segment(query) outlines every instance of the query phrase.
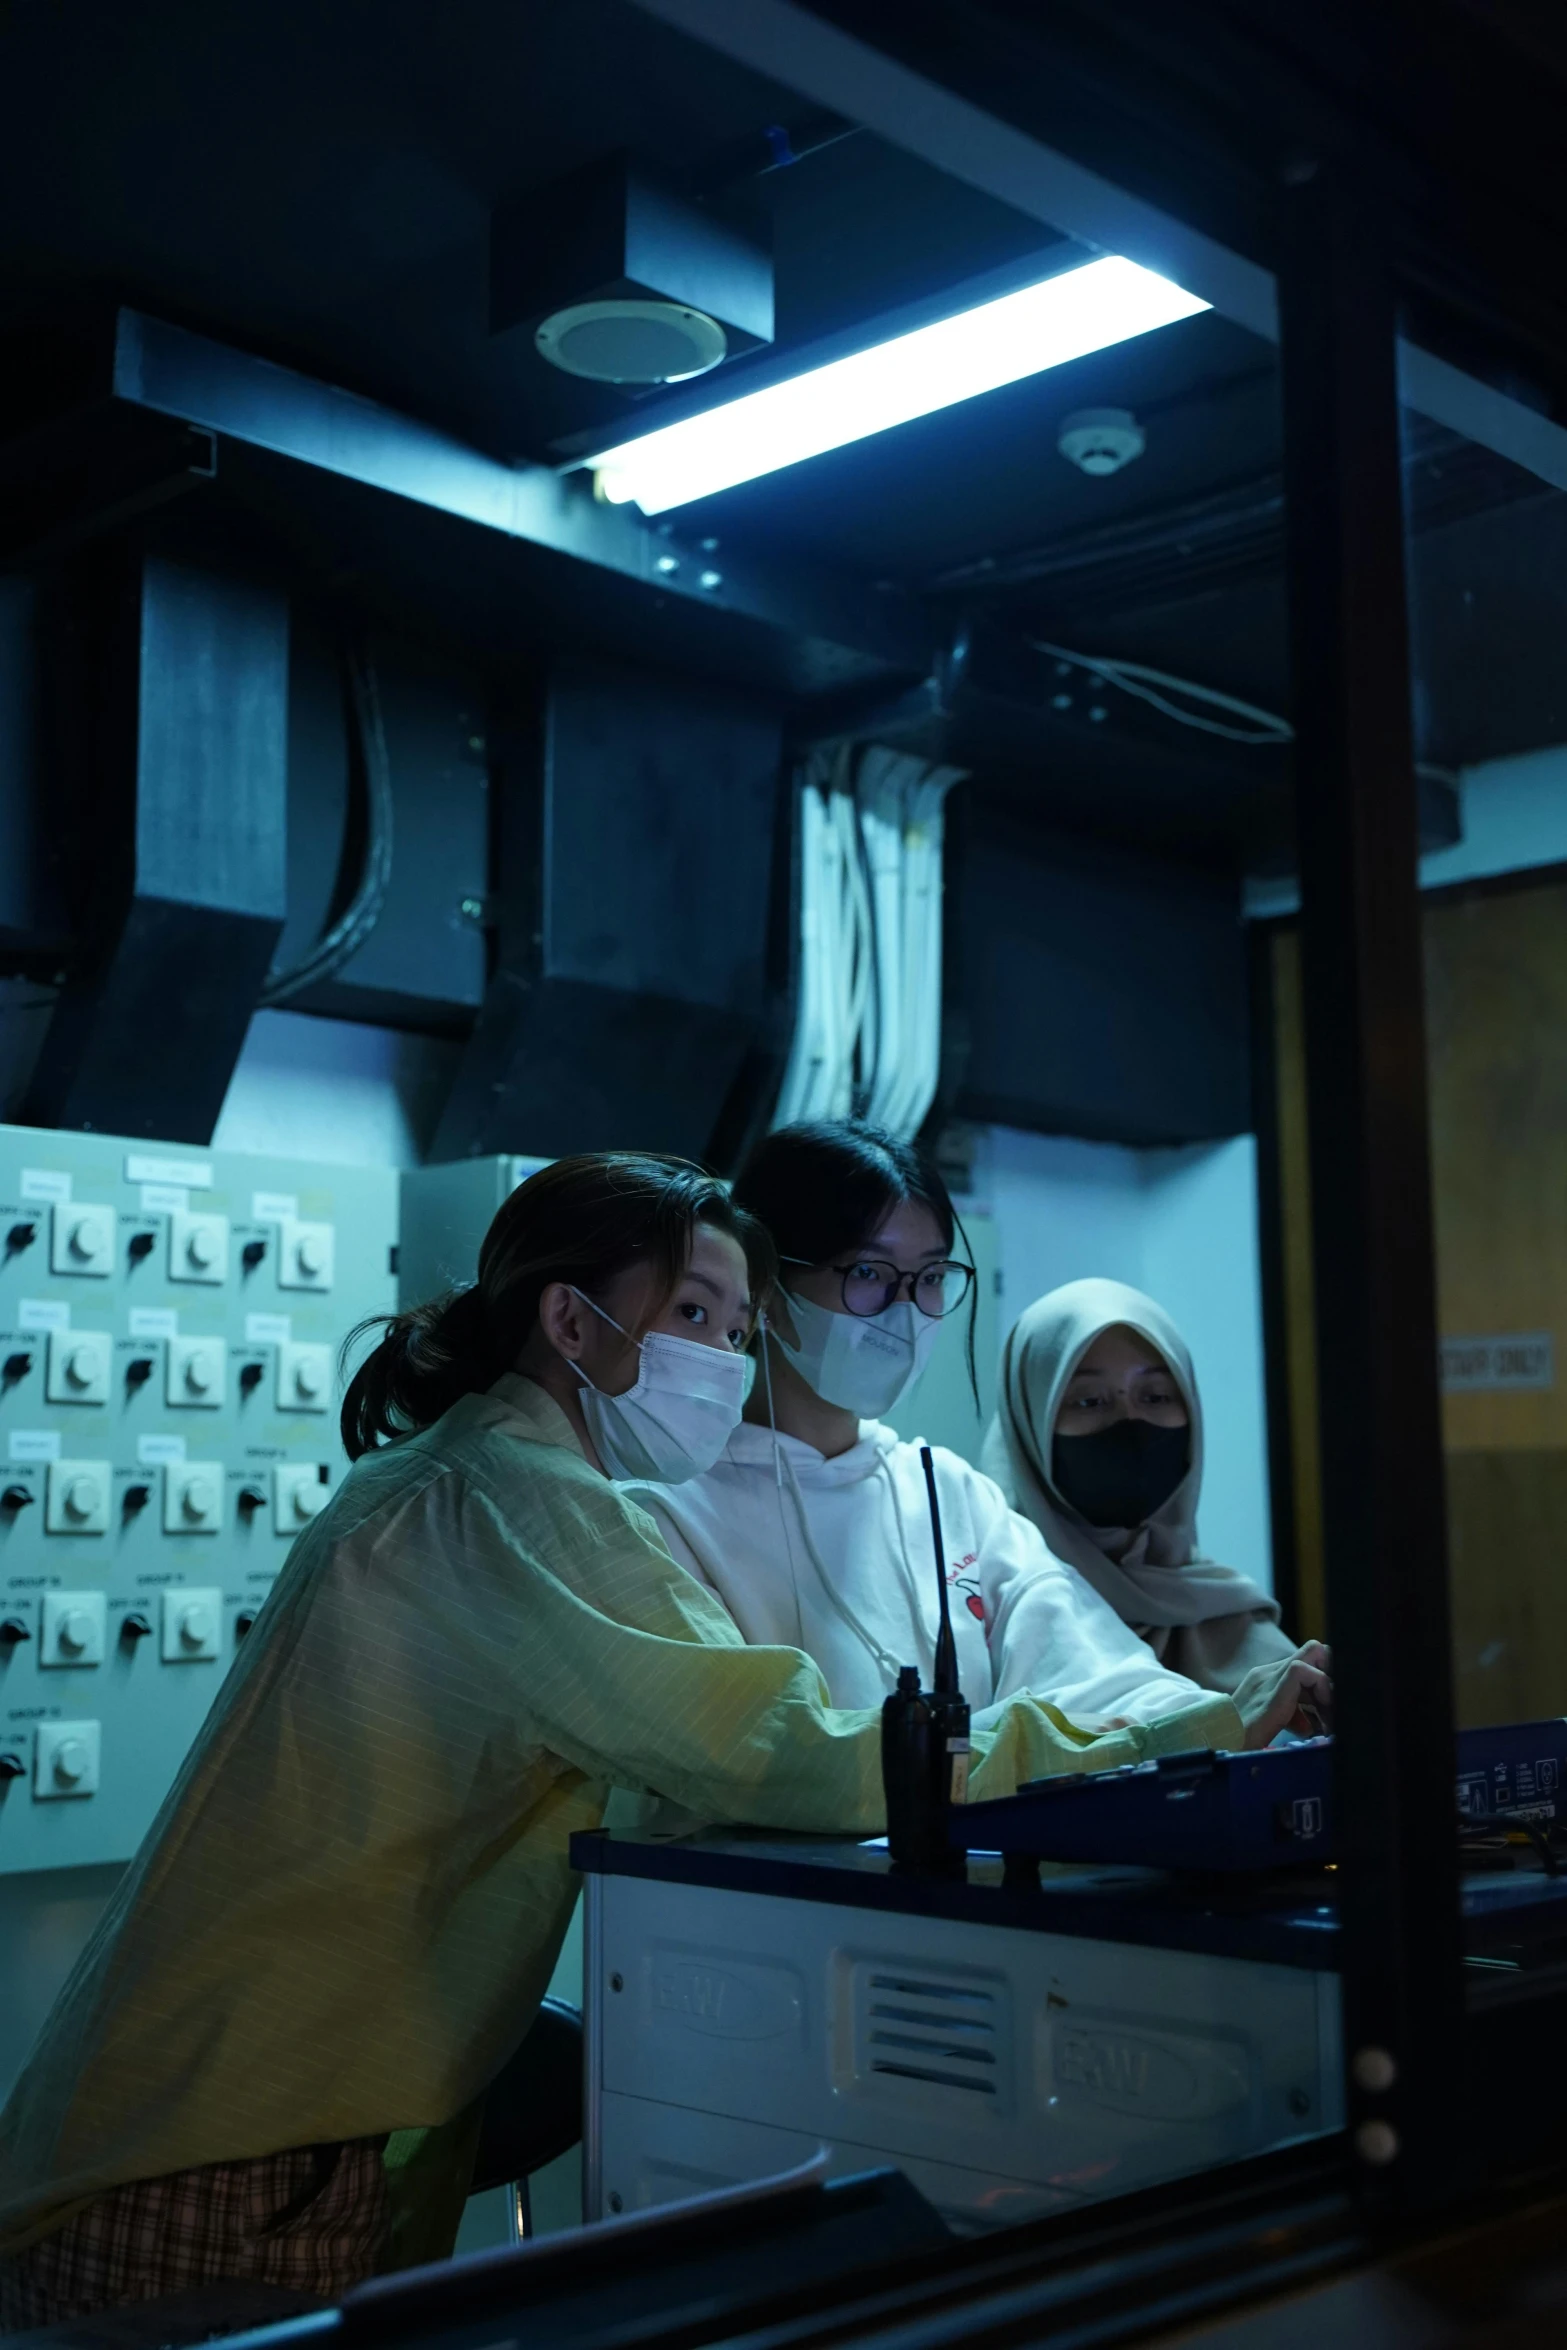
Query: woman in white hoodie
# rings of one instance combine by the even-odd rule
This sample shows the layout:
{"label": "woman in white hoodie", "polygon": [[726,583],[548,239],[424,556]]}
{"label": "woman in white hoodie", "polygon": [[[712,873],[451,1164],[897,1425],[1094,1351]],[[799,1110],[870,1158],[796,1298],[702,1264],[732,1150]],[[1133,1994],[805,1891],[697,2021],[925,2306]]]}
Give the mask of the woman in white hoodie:
{"label": "woman in white hoodie", "polygon": [[[719,1596],[749,1643],[802,1647],[820,1666],[835,1705],[878,1705],[910,1663],[928,1684],[933,1666],[938,1602],[931,1525],[919,1449],[880,1423],[918,1378],[945,1320],[968,1302],[973,1282],[952,1203],[939,1174],[912,1147],[866,1124],[823,1123],[780,1129],[757,1146],[734,1185],[734,1199],[770,1229],[782,1263],[743,1423],[712,1470],[676,1488],[639,1484],[632,1495],[653,1513],[676,1558]],[[934,1454],[961,1685],[977,1715],[1026,1689],[1084,1729],[1167,1717],[1194,1702],[1194,1684],[1166,1668],[1079,1573],[1052,1556],[1036,1526],[1011,1510],[996,1484],[940,1447]],[[1303,1697],[1325,1695],[1325,1681],[1309,1651],[1249,1673],[1233,1691],[1251,1746],[1264,1744],[1295,1717]]]}

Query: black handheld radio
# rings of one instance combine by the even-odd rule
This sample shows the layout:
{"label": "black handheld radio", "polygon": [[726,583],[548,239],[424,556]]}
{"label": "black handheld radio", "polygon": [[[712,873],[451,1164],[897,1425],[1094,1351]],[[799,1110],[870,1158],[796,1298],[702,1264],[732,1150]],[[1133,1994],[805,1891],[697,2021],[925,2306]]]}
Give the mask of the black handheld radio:
{"label": "black handheld radio", "polygon": [[944,1544],[932,1456],[926,1445],[920,1450],[928,1495],[937,1574],[939,1618],[932,1691],[921,1690],[918,1667],[902,1667],[895,1692],[885,1700],[882,1716],[882,1765],[890,1851],[895,1867],[926,1873],[962,1874],[965,1861],[950,1845],[947,1821],[952,1804],[965,1801],[970,1757],[970,1708],[960,1692],[947,1584]]}

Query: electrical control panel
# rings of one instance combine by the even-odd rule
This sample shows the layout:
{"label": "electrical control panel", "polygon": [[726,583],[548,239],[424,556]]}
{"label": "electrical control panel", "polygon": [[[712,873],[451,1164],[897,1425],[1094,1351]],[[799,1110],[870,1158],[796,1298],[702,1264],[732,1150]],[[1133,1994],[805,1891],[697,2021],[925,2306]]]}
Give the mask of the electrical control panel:
{"label": "electrical control panel", "polygon": [[337,1432],[339,1347],[359,1321],[395,1309],[398,1178],[395,1169],[342,1167],[0,1126],[0,1873],[126,1861],[145,1833],[294,1540],[325,1505],[346,1467]]}
{"label": "electrical control panel", "polygon": [[404,1309],[421,1304],[451,1288],[468,1286],[475,1278],[479,1248],[498,1208],[517,1186],[549,1162],[542,1158],[497,1155],[403,1171],[401,1179],[401,1225],[399,1247],[399,1299]]}

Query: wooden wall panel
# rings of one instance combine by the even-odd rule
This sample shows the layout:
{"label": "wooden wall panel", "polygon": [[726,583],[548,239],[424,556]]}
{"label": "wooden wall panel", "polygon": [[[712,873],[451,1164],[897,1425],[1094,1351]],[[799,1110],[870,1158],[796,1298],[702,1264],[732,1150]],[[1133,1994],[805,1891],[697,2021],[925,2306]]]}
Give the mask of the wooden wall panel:
{"label": "wooden wall panel", "polygon": [[[1456,1687],[1463,1725],[1567,1712],[1567,881],[1556,871],[1521,886],[1512,881],[1428,903],[1424,917],[1439,1323],[1444,1339],[1551,1331],[1558,1373],[1551,1387],[1446,1393],[1443,1400]],[[1318,1616],[1323,1585],[1305,1094],[1298,937],[1281,928],[1273,945],[1284,1289],[1302,1627]]]}
{"label": "wooden wall panel", "polygon": [[1299,937],[1294,929],[1279,929],[1273,939],[1273,994],[1276,1029],[1278,1142],[1281,1190],[1282,1276],[1286,1338],[1298,1624],[1289,1628],[1299,1637],[1332,1637],[1327,1618],[1321,1499],[1308,1136]]}
{"label": "wooden wall panel", "polygon": [[[1567,882],[1554,879],[1537,887],[1514,887],[1433,904],[1426,915],[1426,982],[1440,1326],[1444,1337],[1555,1330],[1559,1358],[1567,1336]],[[1448,1394],[1444,1400],[1444,1428],[1450,1450],[1542,1450],[1567,1444],[1567,1360],[1559,1359],[1553,1389]]]}
{"label": "wooden wall panel", "polygon": [[1567,1711],[1567,1562],[1563,1553],[1563,1527],[1567,1525],[1567,1449],[1450,1451],[1447,1463],[1455,1680],[1460,1723],[1464,1726],[1539,1718]]}

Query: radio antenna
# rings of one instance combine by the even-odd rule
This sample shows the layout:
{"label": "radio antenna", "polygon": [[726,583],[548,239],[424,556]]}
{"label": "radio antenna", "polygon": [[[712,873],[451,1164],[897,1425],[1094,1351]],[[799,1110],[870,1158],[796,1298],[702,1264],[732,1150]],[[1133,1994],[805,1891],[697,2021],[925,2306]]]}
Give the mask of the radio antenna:
{"label": "radio antenna", "polygon": [[935,1653],[933,1693],[939,1696],[956,1696],[960,1694],[954,1636],[951,1621],[943,1535],[932,1453],[930,1445],[922,1445],[921,1456],[928,1496],[936,1565],[939,1607],[939,1629]]}

